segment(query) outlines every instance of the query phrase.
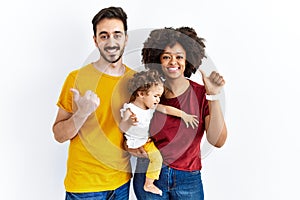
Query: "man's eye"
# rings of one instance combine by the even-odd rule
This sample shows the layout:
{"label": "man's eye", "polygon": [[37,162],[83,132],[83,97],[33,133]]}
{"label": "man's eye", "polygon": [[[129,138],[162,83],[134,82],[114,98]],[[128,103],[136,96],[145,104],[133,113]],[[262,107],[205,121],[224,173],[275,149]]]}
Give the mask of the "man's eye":
{"label": "man's eye", "polygon": [[182,56],[177,56],[177,59],[184,59],[184,57]]}
{"label": "man's eye", "polygon": [[104,40],[108,39],[108,36],[106,35],[101,35],[100,38]]}
{"label": "man's eye", "polygon": [[163,56],[162,58],[166,60],[166,59],[170,59],[170,56]]}
{"label": "man's eye", "polygon": [[121,34],[117,34],[115,35],[114,36],[115,39],[119,39],[123,36]]}

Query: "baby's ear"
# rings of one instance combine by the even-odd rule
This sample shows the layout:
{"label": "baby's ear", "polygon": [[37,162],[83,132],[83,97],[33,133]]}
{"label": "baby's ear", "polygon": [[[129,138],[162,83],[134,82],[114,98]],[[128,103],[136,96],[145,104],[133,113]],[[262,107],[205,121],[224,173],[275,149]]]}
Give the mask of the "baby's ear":
{"label": "baby's ear", "polygon": [[142,97],[146,94],[142,91],[138,91],[137,94],[139,97]]}

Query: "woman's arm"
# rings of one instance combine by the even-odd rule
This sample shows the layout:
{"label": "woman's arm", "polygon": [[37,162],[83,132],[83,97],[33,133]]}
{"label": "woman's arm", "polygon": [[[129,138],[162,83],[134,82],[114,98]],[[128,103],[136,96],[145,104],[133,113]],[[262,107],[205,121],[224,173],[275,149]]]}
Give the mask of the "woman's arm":
{"label": "woman's arm", "polygon": [[127,143],[126,145],[126,140],[124,140],[124,147],[125,151],[127,151],[133,156],[141,158],[148,158],[148,155],[143,146],[142,146],[138,148],[132,149],[134,148],[128,148]]}
{"label": "woman's arm", "polygon": [[190,124],[191,125],[193,129],[198,126],[199,122],[196,115],[192,115],[185,113],[185,112],[174,107],[160,104],[158,104],[156,108],[156,110],[165,114],[175,116],[182,118],[185,123],[188,128]]}
{"label": "woman's arm", "polygon": [[[208,101],[209,107],[209,115],[205,117],[205,122],[206,136],[209,143],[216,147],[222,147],[224,144],[226,140],[227,136],[227,130],[225,122],[221,108],[219,100],[210,100]],[[222,76],[218,73],[214,71],[211,73],[209,77],[206,77],[205,73],[204,71],[199,69],[202,75],[203,82],[205,86],[206,92],[206,94],[211,95],[215,95],[219,94],[221,89],[224,85],[225,81]]]}
{"label": "woman's arm", "polygon": [[214,146],[219,148],[223,146],[226,140],[227,136],[227,130],[223,115],[221,109],[219,101],[215,101],[209,101],[209,113],[210,113],[205,119],[206,135],[208,142]]}
{"label": "woman's arm", "polygon": [[[128,109],[123,113],[123,116],[121,120],[119,125],[120,129],[124,132],[127,132],[130,127],[134,125],[137,125],[137,118],[135,114],[130,111],[132,110]],[[135,148],[137,149],[129,148],[128,147],[126,141],[126,139],[125,138],[123,145],[124,145],[124,149],[127,151],[132,155],[137,157],[148,158],[148,154],[146,152],[143,147]]]}

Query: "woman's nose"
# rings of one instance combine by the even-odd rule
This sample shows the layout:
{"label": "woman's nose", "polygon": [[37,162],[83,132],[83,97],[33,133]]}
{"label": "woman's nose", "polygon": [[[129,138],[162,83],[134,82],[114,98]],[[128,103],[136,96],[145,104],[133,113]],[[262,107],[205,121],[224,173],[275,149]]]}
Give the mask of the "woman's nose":
{"label": "woman's nose", "polygon": [[175,56],[171,56],[171,61],[170,61],[172,65],[173,63],[173,65],[177,63],[176,57]]}

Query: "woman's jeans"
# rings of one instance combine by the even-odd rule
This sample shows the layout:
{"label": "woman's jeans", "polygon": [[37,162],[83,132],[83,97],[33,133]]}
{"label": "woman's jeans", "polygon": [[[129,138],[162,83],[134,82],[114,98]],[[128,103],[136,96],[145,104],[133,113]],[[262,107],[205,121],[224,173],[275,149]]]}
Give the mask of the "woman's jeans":
{"label": "woman's jeans", "polygon": [[199,170],[195,171],[187,171],[177,170],[164,165],[163,166],[160,174],[160,178],[153,183],[164,192],[162,196],[148,192],[144,191],[143,187],[145,180],[145,174],[148,164],[148,159],[138,158],[137,163],[136,170],[134,176],[133,183],[135,194],[138,200],[154,200],[159,199],[170,200],[168,199],[177,200],[204,200],[204,195],[202,182],[201,177],[201,173]]}
{"label": "woman's jeans", "polygon": [[66,200],[127,200],[129,199],[129,195],[130,181],[125,184],[121,186],[115,190],[106,191],[98,192],[79,193],[72,193],[66,192]]}

